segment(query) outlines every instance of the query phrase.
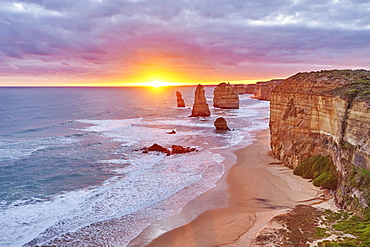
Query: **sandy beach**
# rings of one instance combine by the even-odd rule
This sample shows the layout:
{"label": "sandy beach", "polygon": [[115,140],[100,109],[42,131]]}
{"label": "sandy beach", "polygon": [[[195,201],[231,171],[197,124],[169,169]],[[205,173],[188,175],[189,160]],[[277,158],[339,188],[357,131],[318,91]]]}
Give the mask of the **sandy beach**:
{"label": "sandy beach", "polygon": [[311,204],[320,202],[319,197],[321,191],[306,180],[292,174],[292,170],[284,166],[277,160],[268,155],[269,149],[269,129],[257,133],[255,142],[247,147],[230,151],[222,154],[226,158],[224,162],[226,171],[223,177],[217,182],[217,186],[203,194],[186,205],[179,214],[159,220],[144,230],[136,239],[132,240],[128,246],[133,247],[145,246],[156,247],[170,246],[181,247],[240,246],[251,246],[251,239],[276,215],[282,213],[298,204]]}

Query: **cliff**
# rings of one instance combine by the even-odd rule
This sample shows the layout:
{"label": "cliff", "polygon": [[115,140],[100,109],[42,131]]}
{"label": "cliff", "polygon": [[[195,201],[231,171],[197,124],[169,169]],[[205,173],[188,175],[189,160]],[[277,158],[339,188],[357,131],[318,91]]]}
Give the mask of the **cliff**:
{"label": "cliff", "polygon": [[[353,209],[357,204],[364,208],[370,204],[370,189],[361,187],[359,179],[370,181],[367,171],[370,167],[370,71],[360,70],[334,70],[305,73],[299,73],[282,81],[272,92],[270,106],[270,126],[272,154],[277,158],[283,161],[290,167],[294,168],[303,161],[315,155],[330,156],[339,175],[338,179],[338,188],[336,192],[336,198],[339,205]],[[354,186],[357,182],[359,186]]]}
{"label": "cliff", "polygon": [[223,83],[225,82],[221,83],[217,86],[216,87],[214,91],[213,106],[216,107],[224,109],[238,109],[239,107],[239,99],[238,94],[234,92],[233,87],[228,83]]}
{"label": "cliff", "polygon": [[247,93],[247,89],[245,85],[243,84],[235,84],[233,87],[233,91],[238,94],[245,94]]}
{"label": "cliff", "polygon": [[194,102],[191,116],[189,117],[206,116],[210,116],[210,112],[208,104],[206,102],[205,92],[204,88],[200,83],[196,88],[194,98]]}
{"label": "cliff", "polygon": [[245,85],[246,89],[246,93],[249,94],[254,94],[256,86],[256,84],[249,84]]}
{"label": "cliff", "polygon": [[282,79],[272,79],[274,80],[259,82],[257,82],[254,87],[254,92],[253,90],[254,95],[252,98],[269,101],[271,98],[271,93],[273,89],[281,83]]}

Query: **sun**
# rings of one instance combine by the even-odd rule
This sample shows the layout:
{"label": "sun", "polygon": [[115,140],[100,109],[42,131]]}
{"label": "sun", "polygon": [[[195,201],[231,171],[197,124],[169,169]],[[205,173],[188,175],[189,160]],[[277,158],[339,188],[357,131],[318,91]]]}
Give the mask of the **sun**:
{"label": "sun", "polygon": [[169,86],[169,83],[161,81],[155,80],[156,81],[152,81],[150,84],[150,86],[154,87],[158,87]]}

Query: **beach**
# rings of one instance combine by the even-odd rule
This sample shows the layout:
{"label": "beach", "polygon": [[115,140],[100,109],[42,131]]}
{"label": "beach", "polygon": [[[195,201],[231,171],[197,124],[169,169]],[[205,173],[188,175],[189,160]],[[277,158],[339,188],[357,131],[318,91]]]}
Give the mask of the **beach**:
{"label": "beach", "polygon": [[281,214],[298,204],[305,204],[310,205],[322,202],[319,198],[322,191],[303,178],[293,175],[292,170],[286,167],[280,162],[269,155],[269,129],[257,133],[255,143],[243,148],[238,147],[221,154],[226,158],[224,162],[226,169],[224,176],[217,182],[216,186],[187,204],[179,214],[159,220],[148,227],[127,246],[148,246],[152,247],[169,246],[195,246],[199,247],[218,246],[253,246],[252,239],[257,236],[259,231],[264,228],[275,215]]}

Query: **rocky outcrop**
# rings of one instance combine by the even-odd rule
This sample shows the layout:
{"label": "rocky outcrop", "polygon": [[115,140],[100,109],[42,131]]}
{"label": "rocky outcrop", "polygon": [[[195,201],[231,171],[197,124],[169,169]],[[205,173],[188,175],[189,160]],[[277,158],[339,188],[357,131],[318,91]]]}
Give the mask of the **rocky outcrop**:
{"label": "rocky outcrop", "polygon": [[362,194],[358,190],[345,185],[344,181],[348,179],[349,169],[356,167],[363,169],[370,169],[370,71],[360,70],[335,70],[333,71],[325,71],[305,73],[299,73],[283,81],[272,91],[270,105],[270,126],[272,154],[277,158],[283,161],[289,166],[293,168],[305,159],[315,155],[330,155],[340,175],[339,187],[336,192],[337,202],[343,206],[345,196],[348,196],[348,192],[355,193],[360,202],[361,206],[365,207],[370,201],[366,202]]}
{"label": "rocky outcrop", "polygon": [[254,94],[255,92],[256,84],[248,84],[244,87],[246,87],[246,93],[249,94]]}
{"label": "rocky outcrop", "polygon": [[177,103],[177,107],[185,107],[185,103],[183,97],[182,99],[182,95],[181,92],[177,91],[176,90]]}
{"label": "rocky outcrop", "polygon": [[238,94],[245,94],[247,93],[247,89],[245,85],[243,84],[235,84],[233,87],[234,92]]}
{"label": "rocky outcrop", "polygon": [[210,116],[210,112],[209,107],[206,101],[204,87],[200,84],[196,87],[194,99],[194,103],[191,116],[189,117],[206,116]]}
{"label": "rocky outcrop", "polygon": [[222,117],[220,117],[216,119],[214,123],[214,125],[217,131],[218,130],[230,130],[227,124],[227,121]]}
{"label": "rocky outcrop", "polygon": [[185,147],[178,145],[172,145],[172,151],[155,143],[153,145],[149,147],[150,148],[145,147],[142,149],[141,149],[143,153],[154,152],[160,152],[165,154],[168,156],[174,154],[179,154],[188,153],[190,152],[197,151],[196,148],[186,147]]}
{"label": "rocky outcrop", "polygon": [[271,93],[273,89],[281,83],[282,79],[275,79],[268,81],[258,82],[255,84],[254,91],[254,95],[252,98],[269,101],[271,98]]}
{"label": "rocky outcrop", "polygon": [[233,88],[229,83],[225,83],[223,82],[216,87],[214,91],[213,106],[216,107],[223,109],[238,109],[239,107],[239,99],[238,94],[234,92]]}

